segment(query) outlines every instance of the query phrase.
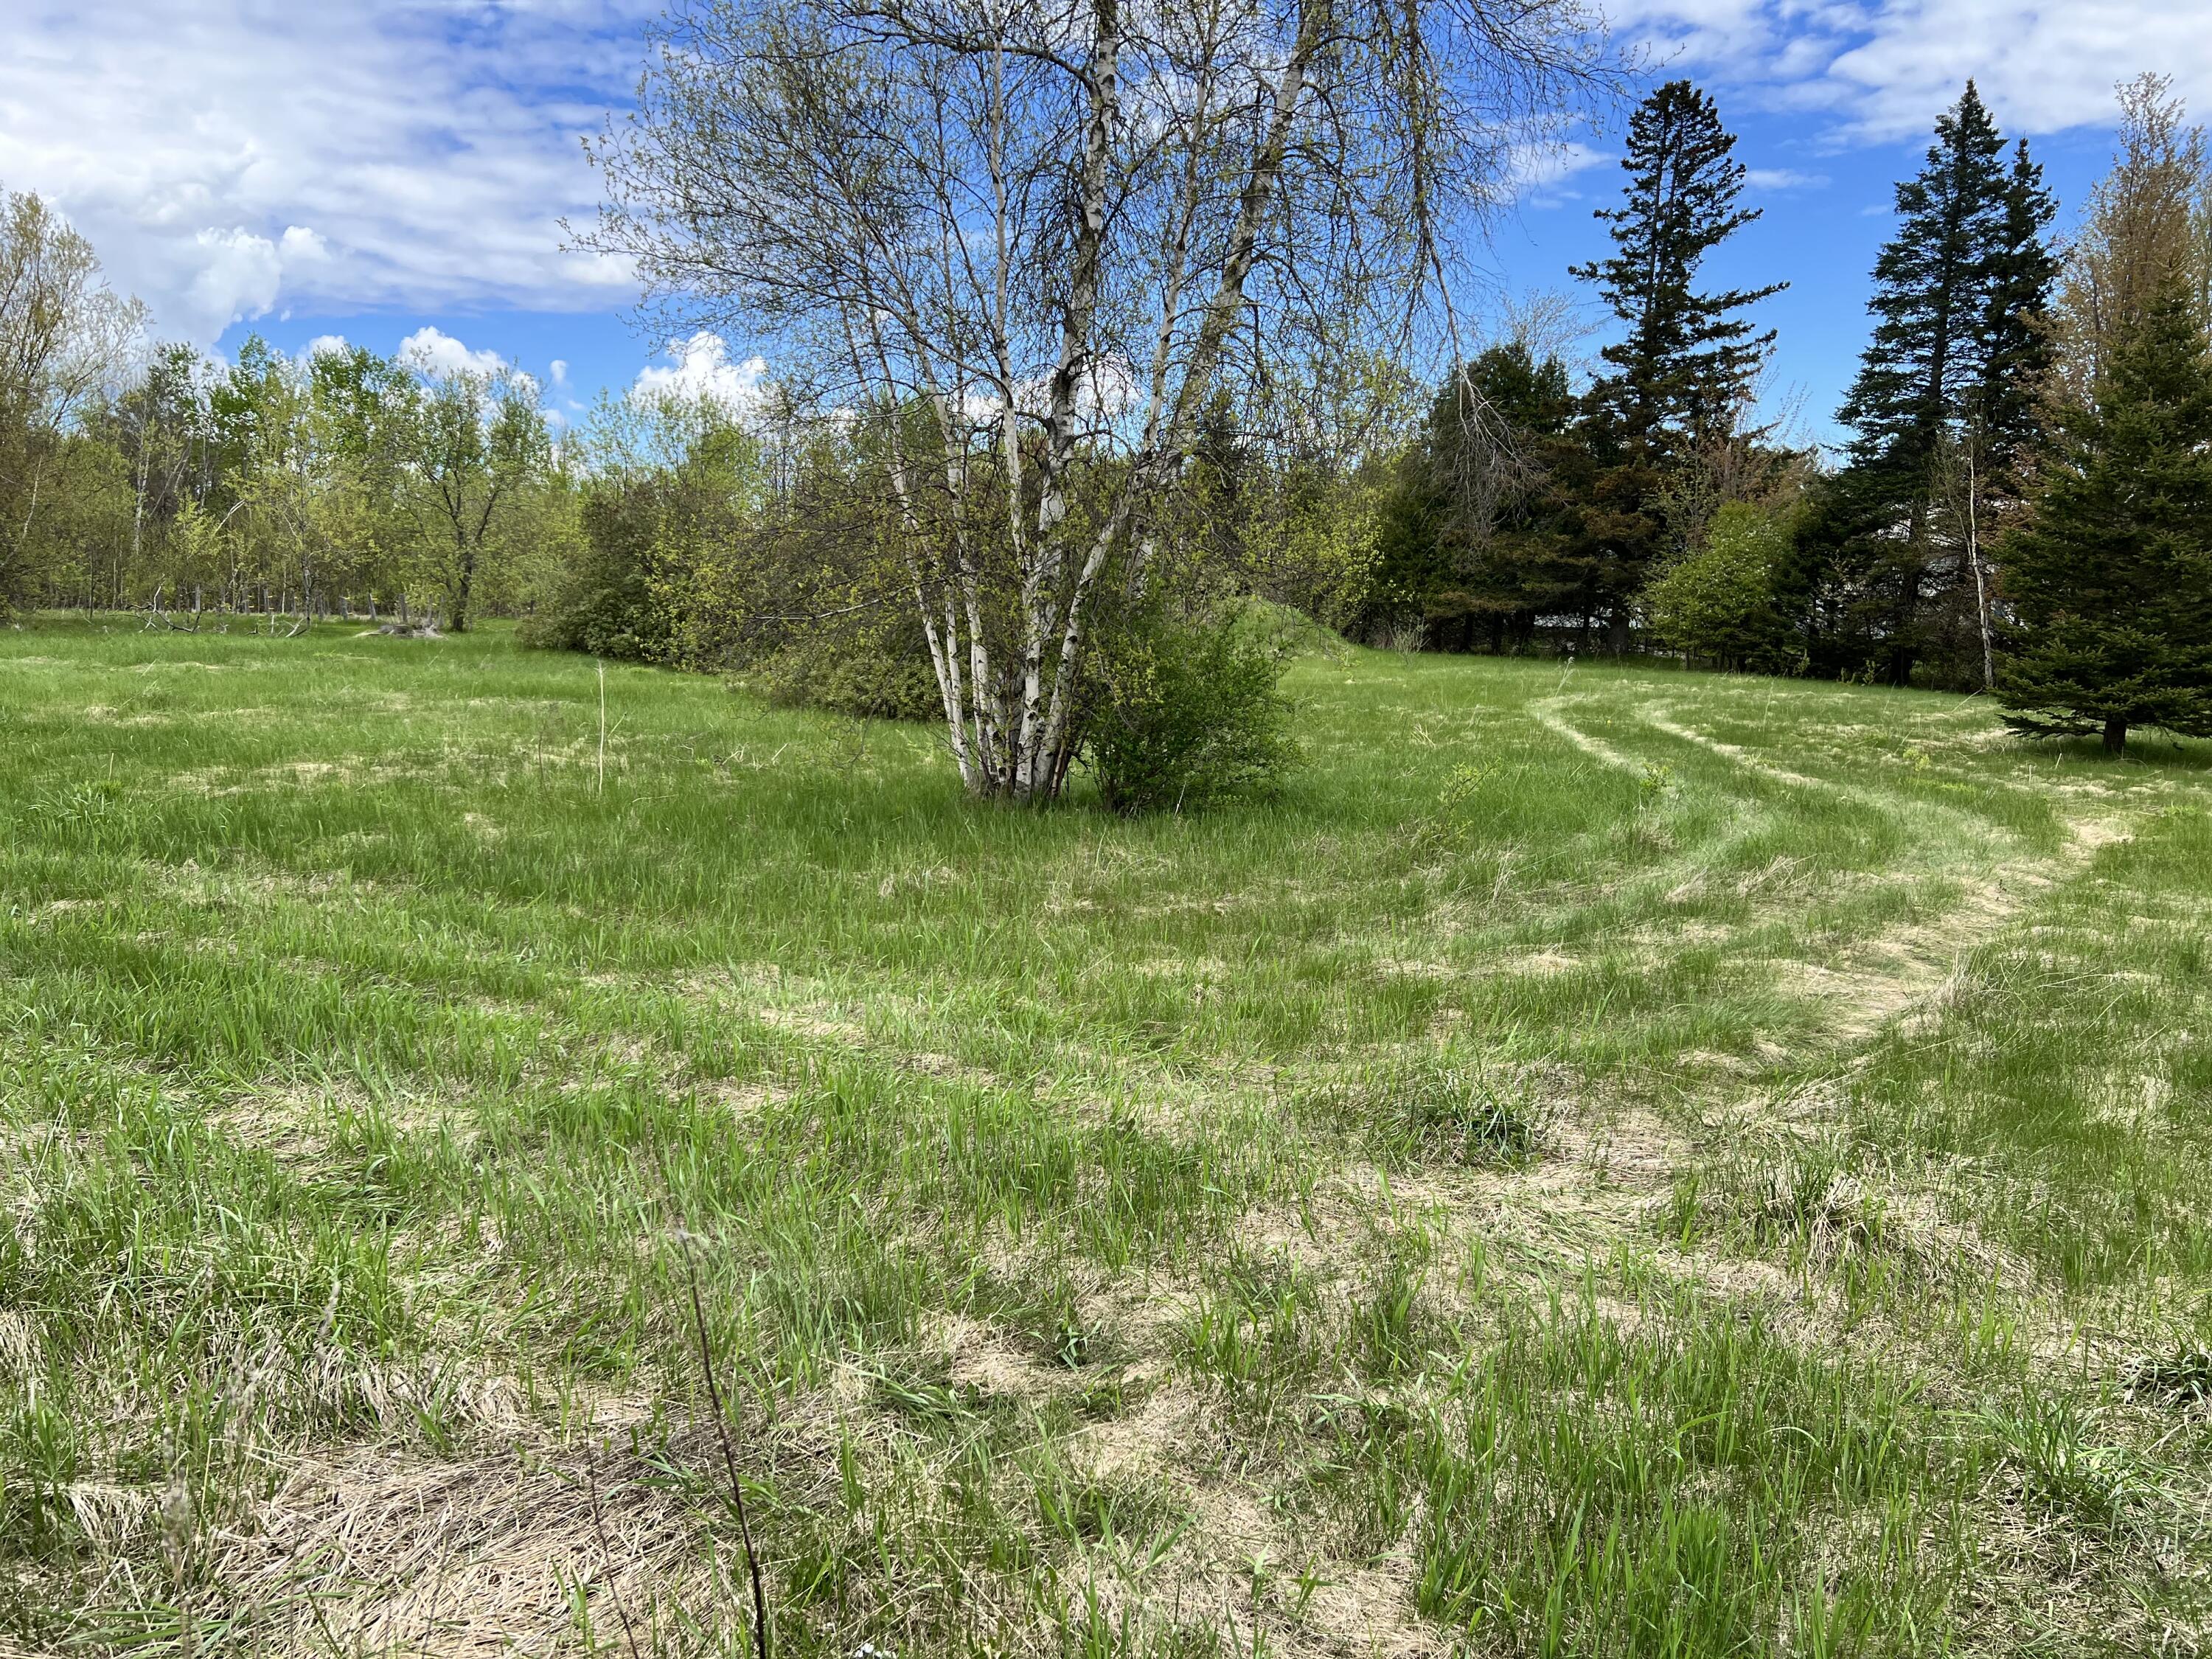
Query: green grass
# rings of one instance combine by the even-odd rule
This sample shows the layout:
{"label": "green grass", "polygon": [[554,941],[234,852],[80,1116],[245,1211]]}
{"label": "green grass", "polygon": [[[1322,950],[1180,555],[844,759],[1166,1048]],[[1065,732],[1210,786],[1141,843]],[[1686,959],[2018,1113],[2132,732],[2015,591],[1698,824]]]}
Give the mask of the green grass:
{"label": "green grass", "polygon": [[932,732],[786,711],[714,680],[609,666],[604,745],[593,664],[516,651],[505,631],[419,642],[327,628],[289,641],[48,621],[0,640],[0,1644],[86,1653],[748,1652],[750,1601],[690,1310],[695,1273],[781,1653],[1080,1655],[2191,1653],[2212,1640],[2212,746],[2147,741],[2127,760],[2008,739],[1983,703],[1882,690],[1516,661],[1316,655],[1292,672],[1311,764],[1276,804],[1127,823],[1085,805],[1024,814],[969,803]]}

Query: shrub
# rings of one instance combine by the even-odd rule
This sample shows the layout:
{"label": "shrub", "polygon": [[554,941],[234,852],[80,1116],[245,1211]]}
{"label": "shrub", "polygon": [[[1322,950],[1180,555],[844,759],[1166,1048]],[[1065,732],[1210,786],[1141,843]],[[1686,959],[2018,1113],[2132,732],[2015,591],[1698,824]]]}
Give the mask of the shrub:
{"label": "shrub", "polygon": [[1429,1159],[1467,1164],[1521,1164],[1534,1158],[1541,1149],[1545,1133],[1544,1109],[1520,1077],[1492,1073],[1455,1053],[1407,1058],[1361,1071],[1308,1097],[1306,1106],[1357,1133],[1385,1166],[1402,1167]]}
{"label": "shrub", "polygon": [[669,486],[637,481],[593,489],[582,509],[584,542],[580,556],[520,628],[522,643],[538,648],[574,650],[625,660],[665,661],[672,654],[676,630],[665,595],[656,587],[654,571],[667,557]]}
{"label": "shrub", "polygon": [[1318,655],[1340,659],[1347,654],[1347,643],[1340,633],[1298,609],[1257,596],[1238,602],[1228,614],[1249,641],[1287,659]]}
{"label": "shrub", "polygon": [[1189,620],[1155,612],[1113,627],[1098,642],[1090,669],[1094,688],[1084,750],[1108,808],[1123,815],[1199,810],[1229,796],[1271,794],[1298,761],[1298,750],[1290,728],[1294,708],[1278,688],[1285,658],[1234,617]]}
{"label": "shrub", "polygon": [[1725,503],[1713,516],[1706,544],[1669,566],[1648,586],[1644,599],[1652,632],[1662,644],[1693,656],[1716,659],[1729,668],[1769,670],[1788,666],[1795,656],[1792,634],[1778,599],[1790,548],[1790,532],[1785,521],[1748,503]]}
{"label": "shrub", "polygon": [[842,635],[810,639],[786,646],[763,663],[760,672],[771,700],[787,706],[815,707],[859,717],[915,720],[944,720],[944,704],[933,665],[919,643],[902,652],[893,641]]}

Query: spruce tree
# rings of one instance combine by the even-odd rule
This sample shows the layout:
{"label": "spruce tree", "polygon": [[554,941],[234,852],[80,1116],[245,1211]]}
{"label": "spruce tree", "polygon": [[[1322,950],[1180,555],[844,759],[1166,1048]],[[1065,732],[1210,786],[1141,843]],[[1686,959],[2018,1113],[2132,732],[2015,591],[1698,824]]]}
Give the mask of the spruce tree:
{"label": "spruce tree", "polygon": [[1601,575],[1589,603],[1612,617],[1616,649],[1626,643],[1626,611],[1658,549],[1662,526],[1652,500],[1668,472],[1710,441],[1729,435],[1750,385],[1775,336],[1756,333],[1738,313],[1787,286],[1705,292],[1696,286],[1699,265],[1713,249],[1760,214],[1737,205],[1746,173],[1711,98],[1685,80],[1658,87],[1634,112],[1622,165],[1629,176],[1621,207],[1598,210],[1617,250],[1611,257],[1573,269],[1571,275],[1598,285],[1626,332],[1601,354],[1611,369],[1590,389],[1586,421],[1591,448],[1602,459],[1586,525],[1601,553]]}
{"label": "spruce tree", "polygon": [[1988,282],[1979,388],[1967,417],[1978,426],[1996,474],[2009,485],[2015,482],[2019,463],[2041,441],[2045,387],[2055,356],[2046,316],[2060,263],[2046,240],[2056,205],[2024,138],[2017,141],[2005,191],[2002,221],[1996,245],[1987,258]]}
{"label": "spruce tree", "polygon": [[1870,308],[1877,323],[1839,419],[1856,432],[1838,491],[1844,543],[1838,574],[1853,591],[1851,631],[1889,657],[1891,676],[1901,683],[1948,619],[1943,603],[1972,583],[1928,530],[1938,463],[1948,444],[1973,443],[1979,471],[2004,480],[2036,435],[2039,383],[2048,361],[2040,321],[2057,267],[2045,240],[2053,205],[2023,142],[2007,168],[2005,142],[1971,81],[1958,103],[1940,118],[1923,169],[1895,189],[1900,226],[1877,258]]}
{"label": "spruce tree", "polygon": [[2181,734],[2212,735],[2212,357],[2187,293],[2173,282],[2115,351],[2094,406],[2064,416],[2063,450],[2044,472],[2028,520],[2005,544],[2005,586],[2017,620],[2019,643],[1998,688],[2016,728],[2040,735],[2101,732],[2106,749],[2120,753],[2130,726],[2149,724]]}
{"label": "spruce tree", "polygon": [[[1575,605],[1589,574],[1573,562],[1565,497],[1583,485],[1582,453],[1567,427],[1573,407],[1567,368],[1553,355],[1539,358],[1522,342],[1492,346],[1447,379],[1436,395],[1422,439],[1406,452],[1379,515],[1366,626],[1375,632],[1419,619],[1432,648],[1504,650],[1528,641],[1539,615]],[[1502,429],[1502,446],[1471,441],[1465,400],[1472,392]]]}

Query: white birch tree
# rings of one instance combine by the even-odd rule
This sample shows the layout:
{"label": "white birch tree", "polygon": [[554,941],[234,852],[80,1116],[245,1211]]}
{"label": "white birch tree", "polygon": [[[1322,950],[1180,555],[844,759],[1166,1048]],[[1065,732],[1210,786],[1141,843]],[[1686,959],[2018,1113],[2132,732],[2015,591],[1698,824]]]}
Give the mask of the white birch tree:
{"label": "white birch tree", "polygon": [[1209,392],[1224,381],[1415,331],[1419,295],[1441,289],[1460,240],[1500,194],[1516,161],[1606,75],[1605,48],[1577,0],[680,0],[655,35],[635,116],[596,147],[610,199],[580,246],[631,261],[665,314],[775,346],[786,385],[844,419],[867,422],[882,446],[906,586],[921,617],[959,771],[975,793],[1033,802],[1058,793],[1078,740],[1079,670],[1104,583],[1140,589]]}

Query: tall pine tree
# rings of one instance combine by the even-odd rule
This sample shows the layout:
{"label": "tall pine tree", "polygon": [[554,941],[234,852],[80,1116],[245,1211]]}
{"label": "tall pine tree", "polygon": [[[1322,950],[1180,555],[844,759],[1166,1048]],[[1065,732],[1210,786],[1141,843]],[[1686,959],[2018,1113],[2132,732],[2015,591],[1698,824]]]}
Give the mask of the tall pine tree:
{"label": "tall pine tree", "polygon": [[1999,687],[2014,726],[2039,735],[2100,731],[2107,750],[2121,752],[2130,726],[2148,724],[2182,734],[2212,735],[2212,361],[2196,310],[2180,282],[2172,281],[2112,354],[2094,409],[2076,409],[2065,416],[2064,449],[2044,474],[2028,521],[2006,543],[2006,585],[2021,638]]}
{"label": "tall pine tree", "polygon": [[1631,122],[1622,166],[1630,176],[1622,205],[1596,214],[1609,225],[1614,255],[1574,269],[1571,275],[1597,284],[1626,331],[1601,354],[1611,368],[1590,389],[1583,428],[1600,464],[1585,527],[1599,553],[1588,609],[1609,617],[1616,650],[1626,645],[1628,609],[1660,547],[1662,526],[1654,499],[1668,473],[1706,444],[1730,434],[1751,383],[1775,336],[1757,333],[1738,313],[1787,286],[1701,292],[1696,277],[1707,254],[1760,213],[1737,204],[1746,174],[1711,97],[1684,80],[1662,85],[1640,105]]}
{"label": "tall pine tree", "polygon": [[2053,206],[2023,141],[2007,167],[2005,143],[1971,81],[1956,106],[1940,118],[1923,169],[1895,190],[1899,227],[1875,264],[1874,333],[1839,419],[1856,432],[1836,493],[1842,508],[1834,517],[1844,543],[1836,575],[1852,592],[1845,626],[1861,650],[1886,656],[1892,678],[1900,683],[1941,641],[1970,636],[1954,613],[1972,578],[1946,538],[1930,533],[1931,503],[1947,451],[1972,445],[1979,477],[2007,480],[2035,434],[2039,384],[2048,362],[2040,322],[2057,266],[2045,240]]}
{"label": "tall pine tree", "polygon": [[[1554,355],[1540,357],[1518,341],[1492,346],[1448,378],[1437,394],[1422,440],[1407,451],[1379,515],[1366,625],[1374,633],[1419,621],[1431,647],[1447,650],[1520,648],[1532,637],[1539,615],[1572,608],[1585,584],[1586,571],[1577,564],[1567,497],[1584,486],[1584,455],[1567,428],[1574,404],[1567,369]],[[1503,428],[1504,446],[1472,441],[1464,400],[1472,391]]]}
{"label": "tall pine tree", "polygon": [[2047,317],[2060,262],[2046,240],[2056,205],[2024,138],[2017,141],[2007,183],[2002,226],[1988,259],[1988,286],[1978,393],[1967,414],[1969,422],[1978,425],[1995,473],[2007,489],[2017,489],[2020,463],[2042,441],[2045,386],[2056,356]]}

